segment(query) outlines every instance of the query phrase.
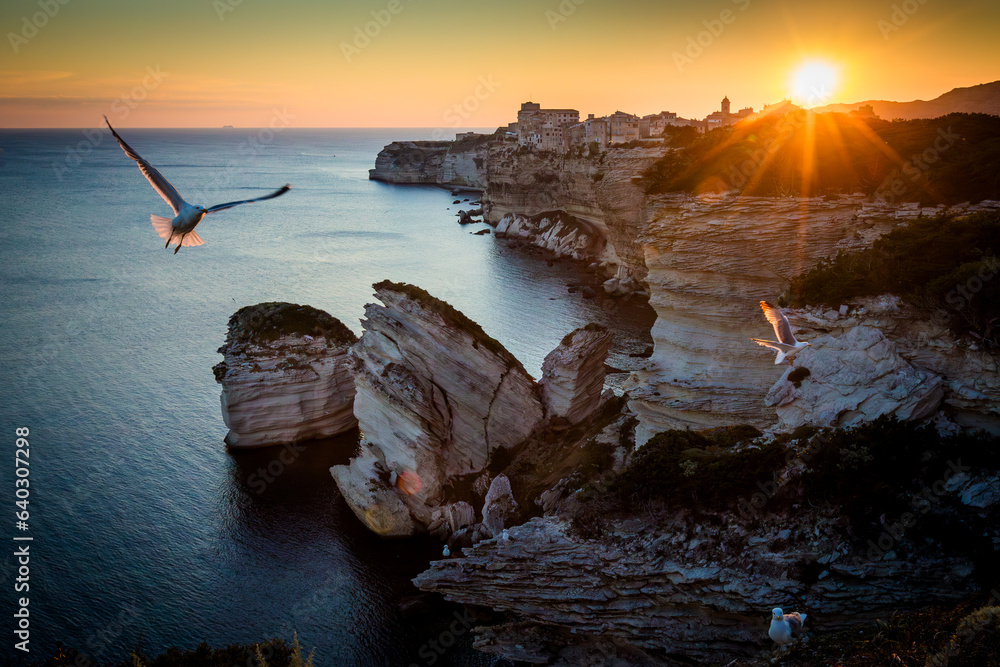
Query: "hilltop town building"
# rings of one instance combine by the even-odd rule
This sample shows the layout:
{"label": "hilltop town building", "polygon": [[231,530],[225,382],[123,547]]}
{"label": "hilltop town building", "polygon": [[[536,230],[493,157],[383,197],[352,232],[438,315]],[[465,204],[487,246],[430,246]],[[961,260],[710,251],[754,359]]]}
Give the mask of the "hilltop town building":
{"label": "hilltop town building", "polygon": [[567,136],[564,131],[566,127],[579,123],[579,111],[572,109],[541,109],[540,104],[529,102],[522,103],[518,116],[517,125],[518,141],[519,145],[541,150],[560,150],[565,149]]}
{"label": "hilltop town building", "polygon": [[590,113],[585,121],[581,122],[576,109],[542,109],[539,103],[529,102],[522,103],[517,122],[509,124],[508,135],[516,135],[518,144],[536,150],[562,151],[581,146],[597,145],[601,151],[609,146],[642,139],[659,139],[668,126],[692,126],[703,132],[719,127],[731,125],[753,115],[753,108],[747,107],[732,114],[730,100],[726,96],[721,103],[721,109],[711,114],[703,120],[681,118],[674,112],[664,111],[642,117],[620,111],[605,117],[597,117]]}

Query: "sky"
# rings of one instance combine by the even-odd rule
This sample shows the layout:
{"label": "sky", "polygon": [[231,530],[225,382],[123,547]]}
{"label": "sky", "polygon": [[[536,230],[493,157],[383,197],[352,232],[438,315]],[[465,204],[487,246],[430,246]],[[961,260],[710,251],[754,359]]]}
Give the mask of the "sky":
{"label": "sky", "polygon": [[[0,5],[0,127],[97,127],[103,113],[121,127],[267,127],[378,127],[493,128],[514,121],[520,104],[530,99],[547,108],[572,108],[601,116],[620,110],[642,115],[666,110],[699,119],[719,108],[722,96],[729,96],[734,111],[789,99],[807,105],[880,99],[904,101],[933,98],[951,89],[1000,80],[1000,3],[995,0],[853,0],[814,2],[799,0],[464,0],[282,0],[4,0]],[[812,86],[795,85],[795,74],[808,62],[825,75]]]}

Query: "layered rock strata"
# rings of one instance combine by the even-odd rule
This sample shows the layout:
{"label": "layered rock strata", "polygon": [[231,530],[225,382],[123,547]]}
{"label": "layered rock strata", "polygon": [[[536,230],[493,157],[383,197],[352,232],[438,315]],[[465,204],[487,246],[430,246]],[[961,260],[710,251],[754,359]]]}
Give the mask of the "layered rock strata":
{"label": "layered rock strata", "polygon": [[924,420],[936,414],[943,397],[943,384],[940,377],[915,368],[900,357],[895,345],[885,337],[878,328],[857,325],[838,338],[827,335],[814,339],[811,347],[804,348],[766,396],[766,405],[775,406],[780,431],[789,431],[799,426],[848,427],[871,421],[883,415],[892,415],[901,420]]}
{"label": "layered rock strata", "polygon": [[790,309],[785,311],[792,325],[804,336],[811,338],[824,335],[843,336],[856,327],[873,327],[882,332],[892,343],[899,357],[918,371],[940,378],[943,390],[942,409],[961,427],[974,430],[981,429],[1000,434],[1000,356],[973,344],[957,341],[950,332],[943,318],[903,303],[897,296],[884,295],[853,300],[838,310],[818,308]]}
{"label": "layered rock strata", "polygon": [[573,533],[565,520],[549,515],[509,529],[510,540],[488,540],[466,549],[464,558],[435,562],[413,581],[422,590],[436,592],[453,601],[507,611],[513,618],[515,633],[493,628],[481,634],[475,647],[514,659],[546,664],[566,646],[565,634],[590,642],[617,640],[631,647],[708,663],[726,663],[739,656],[748,657],[773,644],[767,637],[767,611],[776,606],[813,612],[811,630],[827,633],[881,617],[893,611],[918,608],[930,601],[958,600],[977,592],[971,561],[928,552],[904,560],[870,559],[850,548],[838,518],[806,510],[793,516],[765,517],[751,530],[742,516],[724,515],[708,524],[681,513],[663,525],[639,518],[609,522],[604,539],[585,539]]}
{"label": "layered rock strata", "polygon": [[635,435],[640,445],[657,432],[671,428],[701,428],[747,422],[763,428],[774,424],[775,414],[763,406],[765,395],[786,368],[773,365],[774,353],[751,342],[750,337],[774,338],[771,328],[761,313],[757,302],[774,299],[786,289],[789,279],[842,249],[865,245],[894,225],[886,213],[860,215],[865,203],[861,196],[827,199],[753,198],[719,195],[696,197],[678,195],[657,197],[644,239],[650,304],[658,314],[652,332],[655,350],[645,370],[635,373],[630,384],[631,408],[641,420]]}
{"label": "layered rock strata", "polygon": [[506,214],[496,225],[496,238],[515,238],[525,240],[552,253],[557,258],[568,257],[576,260],[585,261],[591,260],[604,262],[617,260],[612,246],[608,244],[605,231],[585,221],[577,219],[562,212],[556,211],[529,217],[513,214]]}
{"label": "layered rock strata", "polygon": [[425,184],[481,190],[485,188],[485,170],[486,148],[485,143],[474,141],[398,141],[388,145],[379,152],[374,169],[369,170],[369,179],[398,184]]}
{"label": "layered rock strata", "polygon": [[346,326],[325,312],[310,307],[287,303],[263,303],[241,309],[230,318],[226,342],[219,350],[225,360],[213,368],[216,379],[222,386],[221,405],[223,418],[229,430],[224,442],[231,448],[247,448],[289,443],[332,436],[356,428],[357,421],[353,413],[354,382],[347,365],[347,351],[357,338]]}
{"label": "layered rock strata", "polygon": [[547,355],[543,362],[540,382],[544,404],[550,417],[561,417],[571,423],[579,423],[594,413],[600,406],[606,371],[605,362],[612,338],[611,333],[601,325],[591,324],[569,333],[554,350]]}
{"label": "layered rock strata", "polygon": [[506,475],[500,475],[493,479],[485,498],[482,512],[483,518],[483,524],[493,537],[499,536],[514,514],[517,508],[509,480]]}
{"label": "layered rock strata", "polygon": [[[486,160],[485,191],[483,200],[486,222],[496,225],[507,216],[518,216],[524,219],[539,220],[546,215],[550,220],[560,211],[583,227],[589,239],[598,239],[588,246],[587,258],[626,267],[630,274],[641,280],[646,273],[640,237],[648,221],[647,197],[633,180],[663,155],[664,148],[612,148],[599,156],[519,150],[516,146],[498,143],[490,145]],[[572,231],[575,227],[566,227],[545,240],[537,233],[534,244],[554,245],[557,237]]]}
{"label": "layered rock strata", "polygon": [[350,507],[370,529],[386,537],[422,533],[434,521],[433,508],[443,504],[446,484],[454,478],[482,471],[494,449],[508,449],[525,439],[542,421],[544,409],[536,383],[518,361],[477,325],[449,305],[412,286],[385,282],[375,285],[380,304],[367,304],[363,336],[351,352],[351,368],[357,388],[355,411],[362,433],[359,455],[348,465],[330,469]]}

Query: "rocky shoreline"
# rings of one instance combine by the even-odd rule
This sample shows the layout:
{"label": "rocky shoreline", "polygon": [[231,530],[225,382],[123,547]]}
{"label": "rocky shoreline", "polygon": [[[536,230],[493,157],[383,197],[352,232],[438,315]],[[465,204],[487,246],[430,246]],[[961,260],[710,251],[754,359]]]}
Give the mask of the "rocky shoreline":
{"label": "rocky shoreline", "polygon": [[[472,137],[456,142],[394,142],[379,154],[372,180],[482,189],[482,213],[498,241],[577,262],[596,277],[603,298],[645,297],[656,312],[651,353],[618,398],[606,388],[606,359],[614,331],[592,324],[570,332],[546,358],[537,383],[502,345],[452,306],[416,286],[386,281],[373,285],[378,302],[366,305],[360,340],[329,315],[312,313],[306,330],[283,330],[266,316],[276,304],[262,304],[234,315],[218,374],[231,447],[255,446],[328,428],[360,428],[360,445],[349,463],[331,468],[332,477],[359,521],[386,539],[429,534],[442,540],[445,555],[413,581],[422,591],[501,614],[499,622],[476,629],[476,649],[532,664],[683,664],[769,661],[766,612],[777,605],[810,613],[809,631],[832,634],[901,611],[967,600],[997,584],[990,565],[1000,552],[1000,444],[995,437],[968,434],[979,429],[1000,433],[1000,376],[995,355],[953,338],[939,318],[889,295],[852,299],[837,308],[785,309],[799,336],[811,342],[793,366],[781,366],[747,338],[769,332],[756,302],[777,299],[793,277],[845,250],[864,248],[912,216],[914,207],[873,205],[858,194],[817,198],[741,197],[732,194],[646,195],[636,179],[666,149],[612,148],[598,156],[527,152],[507,143]],[[323,394],[336,403],[335,418],[294,430],[295,406],[311,406]],[[959,210],[992,209],[989,202]]]}

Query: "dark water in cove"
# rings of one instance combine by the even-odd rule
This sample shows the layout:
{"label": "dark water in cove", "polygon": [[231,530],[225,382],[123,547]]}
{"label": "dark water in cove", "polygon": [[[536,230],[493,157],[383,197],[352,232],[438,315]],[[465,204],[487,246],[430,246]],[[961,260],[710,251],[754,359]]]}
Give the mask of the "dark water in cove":
{"label": "dark water in cove", "polygon": [[[2,276],[0,411],[6,464],[0,466],[0,487],[8,495],[0,535],[10,546],[2,562],[2,653],[12,657],[15,601],[14,535],[30,535],[30,658],[48,656],[58,640],[109,661],[140,643],[153,652],[172,645],[191,648],[203,639],[216,646],[297,633],[321,665],[429,664],[418,649],[446,628],[448,611],[404,617],[397,602],[414,591],[409,581],[440,548],[427,540],[382,542],[362,528],[341,498],[327,470],[352,442],[313,443],[261,493],[247,483],[250,474],[274,461],[280,450],[227,454],[213,367],[231,314],[242,305],[274,300],[311,304],[338,317],[359,334],[364,304],[372,299],[371,283],[387,278],[417,284],[461,309],[513,352],[537,377],[543,357],[568,331],[594,319],[619,326],[621,349],[642,350],[649,321],[629,311],[610,314],[598,303],[567,294],[566,284],[579,279],[575,268],[525,256],[455,223],[453,197],[439,188],[389,186],[366,179],[379,148],[395,138],[429,138],[429,130],[286,130],[249,152],[249,130],[123,130],[123,136],[192,202],[208,205],[261,194],[290,181],[295,189],[280,199],[211,215],[198,229],[206,245],[171,255],[150,226],[149,213],[169,215],[169,209],[107,134],[87,152],[70,154],[67,149],[91,145],[80,130],[0,131],[0,272]],[[15,427],[30,427],[30,529],[15,529]],[[471,652],[468,632],[436,664],[491,664],[490,658]],[[626,367],[628,358],[618,354],[609,363]]]}

